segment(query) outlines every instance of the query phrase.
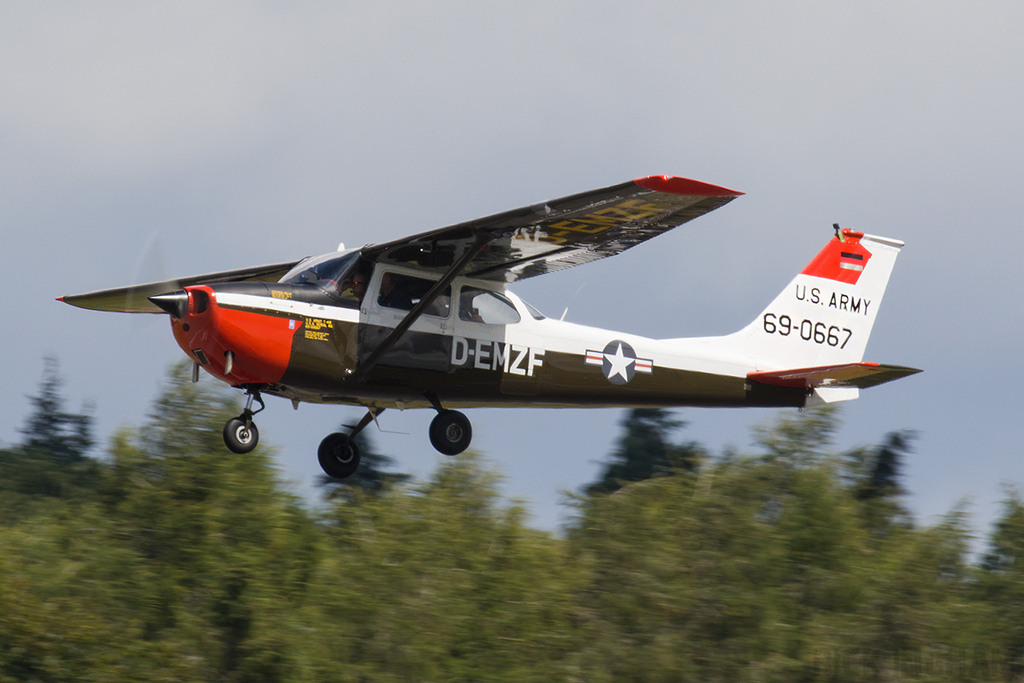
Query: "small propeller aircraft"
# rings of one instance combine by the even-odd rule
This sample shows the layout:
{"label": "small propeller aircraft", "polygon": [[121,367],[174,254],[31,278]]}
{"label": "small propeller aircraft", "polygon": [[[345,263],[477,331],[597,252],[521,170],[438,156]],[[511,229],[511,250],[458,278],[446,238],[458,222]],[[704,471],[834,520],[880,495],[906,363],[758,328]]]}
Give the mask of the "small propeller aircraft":
{"label": "small propeller aircraft", "polygon": [[835,227],[835,236],[753,322],[734,334],[719,337],[654,339],[550,319],[507,289],[510,283],[614,255],[726,204],[743,193],[681,177],[651,176],[379,244],[289,262],[62,297],[62,302],[92,310],[169,314],[174,339],[194,363],[193,381],[201,369],[247,394],[244,412],[224,425],[224,443],[237,454],[251,451],[259,441],[254,415],[265,408],[263,394],[291,399],[296,410],[301,402],[357,405],[368,411],[350,431],[327,435],[318,448],[318,460],[328,476],[343,479],[356,471],[360,457],[354,437],[386,409],[433,408],[437,413],[429,428],[429,440],[439,452],[454,456],[469,447],[472,424],[458,408],[489,406],[577,407],[764,406],[802,407],[857,398],[859,390],[920,372],[911,368],[862,362],[865,347],[902,242]]}

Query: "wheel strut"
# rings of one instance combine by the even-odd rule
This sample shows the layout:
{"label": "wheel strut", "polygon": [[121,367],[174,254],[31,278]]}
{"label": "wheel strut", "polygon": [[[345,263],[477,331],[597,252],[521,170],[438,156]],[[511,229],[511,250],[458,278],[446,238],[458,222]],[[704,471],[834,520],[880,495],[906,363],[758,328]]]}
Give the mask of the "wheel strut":
{"label": "wheel strut", "polygon": [[[246,426],[250,426],[252,422],[252,417],[266,408],[265,404],[261,397],[260,392],[258,387],[247,387],[247,398],[245,407],[239,419],[243,420],[246,424]],[[255,411],[251,410],[254,401],[260,405],[259,409]]]}
{"label": "wheel strut", "polygon": [[367,412],[355,426],[351,427],[351,431],[347,433],[350,438],[354,438],[359,433],[372,421],[375,421],[377,415],[384,412],[385,408],[368,408]]}

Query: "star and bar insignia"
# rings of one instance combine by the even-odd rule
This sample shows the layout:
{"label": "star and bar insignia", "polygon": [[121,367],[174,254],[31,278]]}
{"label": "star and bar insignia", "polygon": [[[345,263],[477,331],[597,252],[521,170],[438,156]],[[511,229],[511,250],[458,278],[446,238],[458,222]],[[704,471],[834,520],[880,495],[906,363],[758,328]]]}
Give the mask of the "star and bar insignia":
{"label": "star and bar insignia", "polygon": [[589,365],[596,365],[601,366],[605,376],[611,383],[620,385],[627,383],[638,373],[651,374],[653,370],[653,360],[638,358],[633,348],[626,342],[619,340],[613,340],[604,347],[603,351],[587,350],[585,363]]}

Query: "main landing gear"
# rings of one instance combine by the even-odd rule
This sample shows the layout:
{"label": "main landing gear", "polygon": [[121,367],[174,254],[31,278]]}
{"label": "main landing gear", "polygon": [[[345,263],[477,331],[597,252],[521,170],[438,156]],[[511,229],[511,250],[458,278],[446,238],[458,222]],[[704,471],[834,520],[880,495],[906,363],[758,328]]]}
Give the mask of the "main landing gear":
{"label": "main landing gear", "polygon": [[360,455],[358,447],[354,439],[383,409],[377,409],[371,408],[351,431],[347,433],[341,432],[333,433],[324,438],[318,447],[318,460],[324,472],[330,477],[340,479],[347,478],[356,472],[360,463]]}
{"label": "main landing gear", "polygon": [[463,413],[452,410],[441,410],[432,421],[429,428],[429,435],[430,441],[434,448],[443,454],[453,456],[462,452],[468,447],[472,437],[472,430],[470,422]]}
{"label": "main landing gear", "polygon": [[[318,448],[318,460],[322,469],[329,477],[340,479],[349,477],[357,471],[360,463],[360,452],[354,438],[385,409],[371,407],[360,421],[347,432],[332,433],[323,439]],[[435,395],[427,395],[428,399],[437,412],[429,427],[429,439],[434,448],[443,454],[453,456],[462,452],[469,446],[472,436],[472,428],[469,419],[459,411],[444,409]],[[228,421],[223,430],[224,441],[229,450],[239,454],[248,453],[256,447],[260,436],[252,417],[266,408],[257,387],[248,387],[246,406],[241,415]],[[259,410],[252,411],[253,402],[259,403]]]}
{"label": "main landing gear", "polygon": [[429,393],[425,396],[438,413],[432,421],[429,428],[429,440],[436,450],[446,455],[453,456],[462,452],[469,446],[472,436],[472,428],[469,420],[462,412],[444,409],[436,395]]}
{"label": "main landing gear", "polygon": [[[357,472],[360,461],[360,453],[354,437],[381,413],[383,409],[371,408],[363,418],[348,432],[339,432],[331,434],[324,438],[318,449],[318,460],[324,472],[330,477],[340,479],[348,477]],[[443,409],[435,399],[430,398],[438,412],[429,427],[429,435],[431,443],[438,451],[446,455],[453,456],[463,452],[469,445],[473,434],[469,419],[461,412]]]}

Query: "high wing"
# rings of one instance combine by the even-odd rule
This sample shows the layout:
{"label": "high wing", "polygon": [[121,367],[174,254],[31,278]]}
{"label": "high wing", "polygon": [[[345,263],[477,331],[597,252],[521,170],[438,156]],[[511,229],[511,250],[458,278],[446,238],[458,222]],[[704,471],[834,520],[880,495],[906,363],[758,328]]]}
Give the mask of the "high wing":
{"label": "high wing", "polygon": [[447,271],[471,249],[479,251],[464,266],[461,274],[474,278],[512,282],[586,263],[616,254],[719,207],[743,193],[681,177],[649,176],[618,185],[582,193],[438,229],[387,243],[365,247],[361,252],[365,257],[385,263],[407,265],[441,273]]}
{"label": "high wing", "polygon": [[58,300],[81,308],[104,311],[136,313],[166,313],[147,299],[149,297],[174,291],[189,286],[200,284],[214,284],[223,282],[256,281],[275,282],[285,275],[299,261],[225,271],[133,286],[104,290],[82,294],[59,297]]}
{"label": "high wing", "polygon": [[[723,205],[743,193],[682,177],[650,176],[617,185],[574,195],[422,233],[391,242],[364,247],[360,252],[368,260],[417,267],[450,278],[457,274],[488,280],[511,282],[612,256]],[[239,281],[277,281],[300,261],[229,271],[61,297],[57,300],[85,309],[137,313],[164,313],[148,298],[192,285]]]}

